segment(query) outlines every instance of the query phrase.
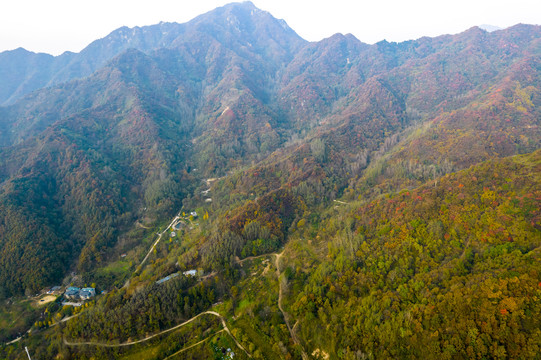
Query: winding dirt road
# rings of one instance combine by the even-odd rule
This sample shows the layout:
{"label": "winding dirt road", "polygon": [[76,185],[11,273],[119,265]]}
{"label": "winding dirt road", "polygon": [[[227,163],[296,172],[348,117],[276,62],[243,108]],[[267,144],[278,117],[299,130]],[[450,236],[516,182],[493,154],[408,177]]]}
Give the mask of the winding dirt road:
{"label": "winding dirt road", "polygon": [[[199,314],[184,322],[173,327],[162,331],[139,340],[126,342],[118,344],[111,344],[100,342],[70,342],[64,338],[63,341],[65,345],[70,346],[79,346],[88,345],[106,347],[121,347],[133,345],[148,341],[153,338],[172,331],[175,330],[192,322],[201,316],[207,314],[212,315],[218,317],[221,321],[223,328],[231,337],[235,342],[238,347],[245,352],[248,357],[251,358],[251,355],[247,351],[237,340],[232,334],[227,325],[224,318],[219,313],[212,311],[206,311]],[[192,347],[196,345],[191,345]]]}
{"label": "winding dirt road", "polygon": [[[205,311],[180,324],[168,329],[162,331],[139,340],[126,342],[117,344],[111,344],[100,342],[73,342],[63,339],[65,345],[70,346],[80,346],[87,345],[107,347],[123,347],[138,344],[144,342],[161,335],[175,330],[192,322],[201,316],[208,314],[218,317],[222,323],[223,329],[218,332],[226,331],[234,341],[238,348],[244,351],[249,358],[253,358],[248,352],[237,340],[233,335],[227,325],[224,318],[219,313],[212,311]],[[246,261],[273,255],[275,259],[276,274],[279,286],[278,303],[278,307],[283,316],[291,337],[296,345],[300,347],[303,360],[308,360],[309,358],[299,340],[294,329],[298,324],[292,328],[290,324],[290,318],[283,308],[282,303],[283,294],[282,283],[280,279],[281,274],[280,269],[280,260],[285,251],[284,249],[281,253],[275,253],[249,257],[242,260],[236,260],[241,265]],[[204,342],[211,337],[207,337],[206,339],[182,349],[166,358],[170,358]],[[140,266],[142,266],[161,238],[162,234],[170,227],[168,226],[160,235],[143,260]],[[170,225],[176,221],[176,216]]]}
{"label": "winding dirt road", "polygon": [[265,254],[256,256],[252,256],[245,258],[241,260],[237,258],[236,262],[242,266],[243,263],[247,261],[256,259],[264,257],[273,256],[277,255],[276,253],[273,253],[269,254]]}
{"label": "winding dirt road", "polygon": [[184,348],[165,358],[162,360],[166,360],[171,358],[190,349],[199,345],[205,342],[212,337],[221,332],[225,331],[225,329],[223,329],[216,332],[204,339],[194,344]]}
{"label": "winding dirt road", "polygon": [[300,347],[303,360],[307,360],[309,359],[302,346],[294,330],[290,325],[290,321],[289,316],[284,310],[282,306],[282,298],[283,296],[282,283],[280,279],[281,274],[279,265],[279,261],[285,250],[278,254],[271,254],[275,256],[275,260],[276,272],[279,285],[278,307],[282,314],[287,327],[294,342],[296,344]]}
{"label": "winding dirt road", "polygon": [[157,234],[159,236],[158,237],[151,247],[147,253],[145,257],[136,269],[135,273],[136,272],[143,269],[142,268],[143,266],[146,261],[161,239],[162,236],[179,218],[180,220],[179,216],[175,216],[171,222],[162,232]]}
{"label": "winding dirt road", "polygon": [[291,337],[296,345],[300,346],[302,358],[305,360],[309,359],[302,346],[296,334],[295,329],[297,322],[293,328],[290,325],[290,319],[288,314],[284,310],[282,306],[282,301],[283,295],[282,284],[280,280],[281,273],[280,271],[279,262],[281,258],[285,251],[284,249],[281,253],[274,253],[248,257],[241,260],[237,258],[237,263],[242,266],[244,262],[264,257],[270,256],[274,256],[275,260],[276,274],[279,286],[278,303],[278,307],[282,314],[287,327],[289,331]]}

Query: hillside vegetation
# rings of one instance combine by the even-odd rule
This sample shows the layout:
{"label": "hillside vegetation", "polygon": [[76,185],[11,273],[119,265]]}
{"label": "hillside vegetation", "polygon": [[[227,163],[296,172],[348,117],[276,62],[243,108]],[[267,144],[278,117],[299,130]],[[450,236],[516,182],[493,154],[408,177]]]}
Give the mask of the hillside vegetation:
{"label": "hillside vegetation", "polygon": [[[460,34],[396,43],[364,44],[351,35],[338,34],[318,42],[306,42],[284,23],[247,2],[220,7],[187,23],[118,30],[79,53],[50,59],[39,82],[25,82],[23,69],[13,73],[12,83],[0,86],[0,150],[0,296],[14,325],[0,321],[1,341],[11,340],[33,321],[32,331],[18,342],[0,347],[0,358],[25,359],[24,345],[39,359],[226,358],[231,350],[237,358],[275,359],[488,358],[536,358],[541,351],[541,221],[541,26],[519,25],[490,33],[475,27]],[[53,302],[39,311],[25,307],[23,297],[59,283],[81,285],[93,284],[106,292],[76,309]],[[0,54],[0,65],[28,56],[20,65],[31,66],[36,57],[20,52]],[[57,65],[69,57],[69,66]]]}

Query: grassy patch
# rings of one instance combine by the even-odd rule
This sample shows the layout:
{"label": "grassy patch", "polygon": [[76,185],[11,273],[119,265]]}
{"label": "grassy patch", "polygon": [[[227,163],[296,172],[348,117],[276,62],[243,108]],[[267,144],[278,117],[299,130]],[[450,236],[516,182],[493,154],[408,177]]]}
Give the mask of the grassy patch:
{"label": "grassy patch", "polygon": [[99,288],[106,289],[112,286],[121,286],[127,277],[131,275],[132,265],[130,261],[124,260],[120,260],[111,263],[104,267],[98,269],[88,278],[91,278],[93,282],[97,284]]}
{"label": "grassy patch", "polygon": [[0,342],[10,341],[11,339],[16,338],[19,334],[25,333],[32,325],[39,316],[39,310],[32,307],[29,301],[25,300],[15,301],[9,303],[9,304],[3,301],[0,306]]}
{"label": "grassy patch", "polygon": [[247,308],[247,307],[253,302],[248,299],[244,299],[238,304],[237,309],[238,310],[236,311],[241,312]]}

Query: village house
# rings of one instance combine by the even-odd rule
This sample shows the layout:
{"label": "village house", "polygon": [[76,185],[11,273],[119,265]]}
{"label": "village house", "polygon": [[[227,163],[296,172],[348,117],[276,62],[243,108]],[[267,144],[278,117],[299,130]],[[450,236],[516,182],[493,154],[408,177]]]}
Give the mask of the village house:
{"label": "village house", "polygon": [[80,290],[79,295],[82,300],[87,300],[95,296],[95,288],[84,288]]}
{"label": "village house", "polygon": [[196,276],[197,272],[197,270],[189,270],[182,273],[186,276]]}
{"label": "village house", "polygon": [[61,291],[61,286],[55,286],[51,287],[49,291],[47,291],[47,294],[55,294]]}
{"label": "village house", "polygon": [[79,297],[80,288],[76,287],[68,287],[65,293],[64,294],[65,297],[69,299],[74,299]]}
{"label": "village house", "polygon": [[87,300],[95,296],[96,295],[95,290],[95,288],[85,288],[81,289],[77,287],[68,287],[64,295],[67,299],[78,299]]}

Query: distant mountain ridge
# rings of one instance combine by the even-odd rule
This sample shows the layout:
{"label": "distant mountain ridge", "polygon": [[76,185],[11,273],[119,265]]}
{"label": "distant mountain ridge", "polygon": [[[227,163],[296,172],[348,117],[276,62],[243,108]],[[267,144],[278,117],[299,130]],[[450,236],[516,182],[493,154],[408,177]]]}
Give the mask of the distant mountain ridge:
{"label": "distant mountain ridge", "polygon": [[[233,5],[229,5],[199,16],[184,24],[163,22],[156,25],[130,28],[122,27],[112,32],[104,38],[94,41],[78,53],[66,52],[58,56],[41,53],[34,53],[21,48],[0,53],[0,78],[3,80],[0,85],[0,105],[11,104],[26,94],[38,89],[51,86],[75,79],[86,77],[104,65],[110,60],[124,51],[131,48],[147,53],[164,48],[174,47],[183,42],[182,36],[189,36],[194,34],[186,33],[187,29],[192,32],[196,29],[205,31],[204,26],[217,17],[229,18],[225,14],[239,8]],[[244,2],[245,15],[249,13],[262,17],[270,17],[267,12],[259,10],[250,2]],[[289,32],[294,33],[283,20],[276,23]],[[297,41],[302,41],[299,36]]]}
{"label": "distant mountain ridge", "polygon": [[[115,30],[105,37],[94,41],[78,53],[68,51],[58,56],[54,56],[43,53],[36,53],[20,48],[8,51],[0,52],[0,78],[4,80],[0,85],[0,105],[7,105],[13,103],[25,95],[40,88],[53,86],[60,83],[88,76],[114,57],[127,49],[132,48],[148,53],[161,48],[168,48],[182,42],[181,38],[185,33],[185,29],[206,21],[207,17],[219,14],[215,11],[201,15],[186,23],[168,23],[164,22],[154,25],[133,28],[123,27]],[[496,26],[484,24],[478,27],[489,32],[502,29]],[[251,11],[256,11],[263,14],[271,15],[258,9],[251,2],[245,1]],[[278,21],[287,31],[292,31],[284,20]],[[228,11],[226,6],[223,11]]]}
{"label": "distant mountain ridge", "polygon": [[[163,46],[172,40],[167,36],[173,32],[178,36],[181,32],[182,25],[178,24],[161,24],[148,27],[129,29],[125,27],[119,28],[104,38],[93,42],[79,53],[66,52],[58,56],[54,56],[46,54],[29,52],[21,48],[0,53],[0,68],[2,79],[10,79],[4,82],[0,88],[0,102],[4,104],[12,103],[29,92],[45,87],[51,86],[74,79],[88,76],[115,56],[129,48],[137,48],[143,51],[149,51]],[[150,47],[150,42],[156,47]]]}

